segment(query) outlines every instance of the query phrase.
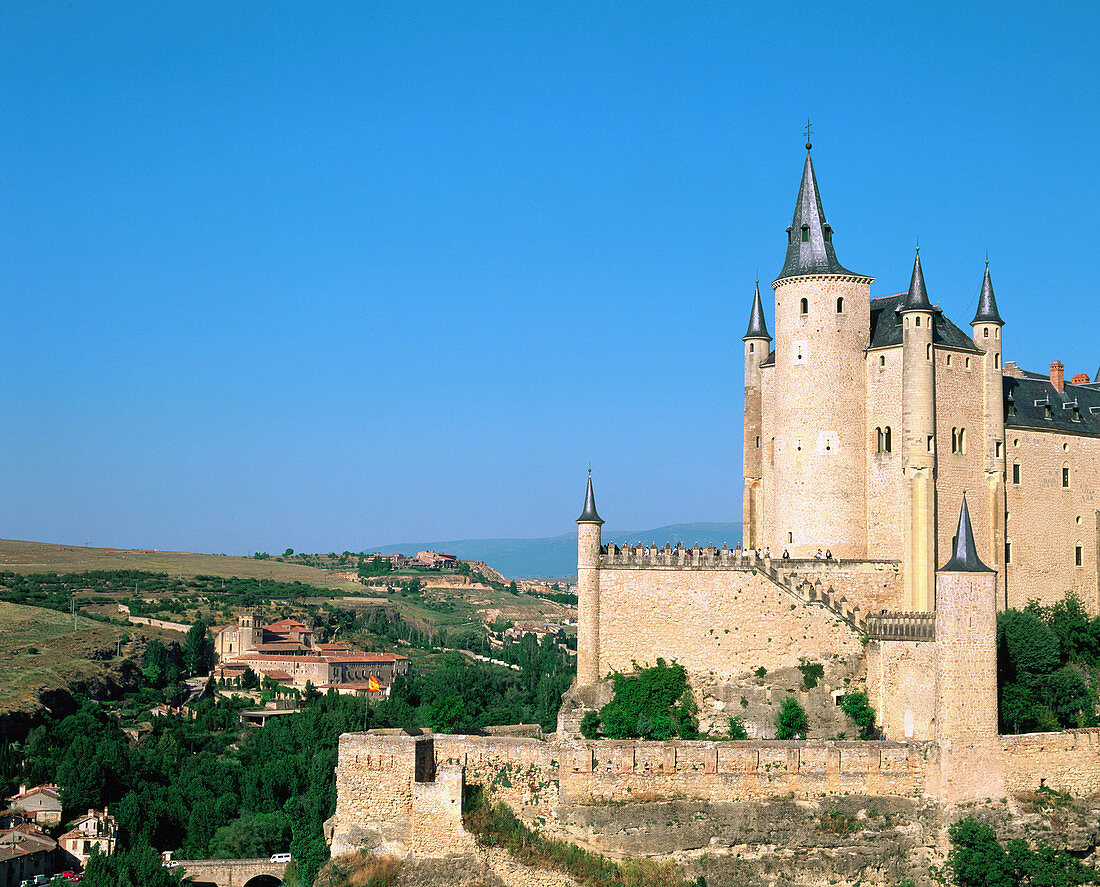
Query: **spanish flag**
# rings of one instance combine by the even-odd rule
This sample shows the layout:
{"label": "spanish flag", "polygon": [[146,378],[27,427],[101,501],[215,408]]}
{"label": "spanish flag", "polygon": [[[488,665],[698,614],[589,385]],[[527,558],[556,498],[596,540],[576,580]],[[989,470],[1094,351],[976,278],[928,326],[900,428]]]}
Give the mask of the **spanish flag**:
{"label": "spanish flag", "polygon": [[377,678],[373,675],[369,675],[368,680],[368,692],[379,692],[381,689],[380,683]]}

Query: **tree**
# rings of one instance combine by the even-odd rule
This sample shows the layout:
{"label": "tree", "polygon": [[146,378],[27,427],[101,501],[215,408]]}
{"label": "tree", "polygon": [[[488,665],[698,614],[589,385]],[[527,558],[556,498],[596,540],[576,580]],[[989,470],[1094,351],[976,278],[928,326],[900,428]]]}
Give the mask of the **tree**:
{"label": "tree", "polygon": [[294,555],[294,550],[291,548],[287,548],[284,552],[284,557],[288,558]]}
{"label": "tree", "polygon": [[164,867],[160,854],[146,843],[127,850],[123,849],[109,856],[101,855],[98,846],[94,848],[87,865],[82,883],[85,887],[174,887],[180,883],[182,872]]}
{"label": "tree", "polygon": [[856,692],[847,692],[840,697],[839,704],[842,710],[856,725],[859,731],[859,739],[874,739],[877,732],[875,728],[875,711],[869,704],[867,694],[861,690]]}
{"label": "tree", "polygon": [[291,838],[290,820],[281,811],[273,813],[246,814],[218,829],[209,843],[212,858],[229,859],[262,858],[277,852],[284,852],[288,846]]}
{"label": "tree", "polygon": [[249,667],[247,667],[240,677],[241,687],[245,689],[257,689],[260,685],[260,681],[258,675]]}
{"label": "tree", "polygon": [[454,733],[464,726],[466,719],[466,710],[462,698],[456,695],[449,695],[434,700],[429,709],[429,721],[433,731],[439,733]]}
{"label": "tree", "polygon": [[579,727],[581,733],[584,738],[592,740],[598,738],[600,730],[600,718],[598,713],[594,711],[587,711],[581,719]]}
{"label": "tree", "polygon": [[696,708],[687,680],[685,668],[677,663],[669,664],[659,657],[655,666],[639,669],[637,675],[627,676],[620,673],[613,675],[614,695],[611,701],[601,709],[599,715],[604,736],[615,739],[634,738],[665,740],[673,737],[692,738],[697,735]]}
{"label": "tree", "polygon": [[794,696],[787,695],[776,717],[776,738],[781,740],[796,739],[805,739],[808,731],[808,723],[805,711]]}
{"label": "tree", "polygon": [[200,618],[191,626],[186,637],[184,647],[184,664],[187,671],[192,675],[204,675],[208,673],[210,660],[212,652],[212,643],[208,635],[208,627],[204,620]]}
{"label": "tree", "polygon": [[748,740],[748,734],[745,728],[741,717],[737,716],[729,717],[728,724],[728,735],[731,740]]}

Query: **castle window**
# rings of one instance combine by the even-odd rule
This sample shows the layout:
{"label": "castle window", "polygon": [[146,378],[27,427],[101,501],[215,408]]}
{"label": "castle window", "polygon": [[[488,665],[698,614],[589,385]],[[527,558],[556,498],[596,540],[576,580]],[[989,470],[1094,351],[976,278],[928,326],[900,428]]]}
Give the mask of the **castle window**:
{"label": "castle window", "polygon": [[756,448],[759,449],[760,447],[760,436],[756,436]]}
{"label": "castle window", "polygon": [[885,355],[880,355],[879,358],[879,366],[884,368],[886,361]]}
{"label": "castle window", "polygon": [[961,450],[959,430],[953,427],[951,433],[952,437],[951,450],[952,453],[959,453]]}
{"label": "castle window", "polygon": [[1006,539],[1005,544],[1005,562],[1008,566],[1012,564],[1012,543],[1011,539]]}
{"label": "castle window", "polygon": [[1003,441],[995,441],[995,458],[1001,458],[1003,454]]}
{"label": "castle window", "polygon": [[1052,419],[1052,409],[1049,403],[1044,406],[1044,418],[1048,420]]}
{"label": "castle window", "polygon": [[804,243],[809,241],[809,227],[804,225],[801,230],[801,238]]}
{"label": "castle window", "polygon": [[1016,460],[1012,467],[1012,483],[1018,487],[1021,483],[1021,466],[1019,460]]}
{"label": "castle window", "polygon": [[793,544],[793,532],[789,531],[787,535],[788,535],[788,542],[789,544]]}
{"label": "castle window", "polygon": [[965,360],[965,367],[966,369],[970,369],[970,357],[966,357]]}
{"label": "castle window", "polygon": [[946,357],[946,366],[951,367],[952,365],[952,355],[948,354]]}
{"label": "castle window", "polygon": [[826,243],[831,243],[832,230],[828,223],[824,224],[823,229],[824,239]]}
{"label": "castle window", "polygon": [[1075,566],[1079,568],[1083,566],[1083,545],[1078,541],[1075,546],[1075,552],[1074,556],[1075,560]]}
{"label": "castle window", "polygon": [[920,328],[921,324],[921,320],[920,316],[916,316],[915,319],[915,326]]}
{"label": "castle window", "polygon": [[987,327],[983,327],[983,337],[988,339],[989,335],[989,328]]}
{"label": "castle window", "polygon": [[1010,400],[1006,406],[1006,415],[1009,417],[1014,417],[1016,414],[1016,409],[1014,401]]}
{"label": "castle window", "polygon": [[885,452],[892,452],[892,434],[891,429],[888,425],[885,429],[884,438],[885,436]]}
{"label": "castle window", "polygon": [[750,353],[754,353],[754,343],[749,342],[749,351]]}
{"label": "castle window", "polygon": [[1062,469],[1062,489],[1070,489],[1070,468],[1068,463],[1064,463]]}
{"label": "castle window", "polygon": [[931,454],[934,450],[934,435],[929,435],[927,438],[927,451]]}
{"label": "castle window", "polygon": [[800,302],[800,315],[808,315],[808,299],[802,298]]}
{"label": "castle window", "polygon": [[844,301],[843,297],[838,297],[836,304],[836,312],[841,315],[844,311]]}
{"label": "castle window", "polygon": [[[928,343],[926,347],[926,359],[930,362],[933,358],[932,343]],[[919,323],[919,317],[918,320]]]}
{"label": "castle window", "polygon": [[880,453],[884,451],[884,435],[881,427],[876,427],[877,448],[877,452]]}
{"label": "castle window", "polygon": [[994,329],[994,336],[995,338],[999,338],[999,334],[1000,330],[999,327]]}
{"label": "castle window", "polygon": [[1079,407],[1075,406],[1072,412],[1072,420],[1075,422],[1081,422],[1081,413]]}
{"label": "castle window", "polygon": [[996,369],[1000,368],[1001,357],[999,353],[995,353],[994,358],[994,365]]}
{"label": "castle window", "polygon": [[788,226],[786,230],[788,237],[788,242],[789,244],[793,242],[793,231],[792,227]]}

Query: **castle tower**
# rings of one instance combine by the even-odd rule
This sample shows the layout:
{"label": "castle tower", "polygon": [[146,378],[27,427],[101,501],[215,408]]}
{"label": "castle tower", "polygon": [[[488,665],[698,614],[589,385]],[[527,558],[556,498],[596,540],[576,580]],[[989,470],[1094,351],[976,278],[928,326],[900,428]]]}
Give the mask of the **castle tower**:
{"label": "castle tower", "polygon": [[935,545],[935,401],[933,339],[935,310],[928,299],[918,248],[907,298],[899,307],[903,326],[902,396],[903,468],[906,501],[903,519],[903,576],[906,608],[915,611],[930,611],[934,605],[936,552]]}
{"label": "castle tower", "polygon": [[996,574],[980,560],[977,554],[966,499],[964,495],[951,559],[941,568],[936,577],[935,641],[938,661],[937,738],[969,743],[997,735],[998,729],[996,623]]}
{"label": "castle tower", "polygon": [[774,490],[768,492],[771,514],[764,514],[764,542],[777,550],[789,549],[793,556],[809,556],[818,548],[830,548],[838,558],[866,557],[866,516],[865,355],[870,318],[870,285],[873,279],[847,270],[837,260],[832,241],[833,231],[825,218],[807,142],[807,155],[792,224],[787,230],[788,242],[784,266],[772,285],[775,293],[775,359],[769,380],[766,425],[775,435],[762,444],[771,464],[766,467]]}
{"label": "castle tower", "polygon": [[599,653],[599,562],[602,520],[596,510],[590,470],[583,512],[577,520],[578,530],[578,639],[577,686],[597,683],[600,678]]}
{"label": "castle tower", "polygon": [[1006,529],[1005,525],[1006,503],[1006,458],[1004,434],[1003,352],[1002,331],[1004,323],[999,313],[994,295],[987,258],[980,298],[975,316],[971,323],[973,340],[977,347],[985,351],[983,371],[983,443],[988,502],[988,537],[987,541],[991,564],[998,573],[1002,589],[1007,581],[1004,568]]}
{"label": "castle tower", "polygon": [[772,339],[768,332],[757,279],[747,334],[743,337],[744,349],[744,418],[743,469],[745,486],[743,500],[743,544],[747,550],[763,546],[762,433],[761,365],[767,357]]}
{"label": "castle tower", "polygon": [[262,640],[258,636],[258,632],[260,619],[257,611],[251,609],[243,612],[238,616],[238,628],[239,652],[243,653],[254,648]]}

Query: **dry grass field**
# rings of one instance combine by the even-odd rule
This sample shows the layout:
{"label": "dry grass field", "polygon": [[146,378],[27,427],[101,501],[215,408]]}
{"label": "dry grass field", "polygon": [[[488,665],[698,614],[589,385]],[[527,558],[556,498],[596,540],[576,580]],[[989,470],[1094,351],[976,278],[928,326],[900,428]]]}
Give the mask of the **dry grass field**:
{"label": "dry grass field", "polygon": [[97,570],[136,570],[180,576],[206,575],[247,577],[291,582],[296,581],[340,589],[355,590],[362,589],[357,583],[333,578],[328,572],[308,566],[246,557],[179,552],[94,548],[12,540],[0,540],[0,570],[27,574],[41,572],[83,572]]}
{"label": "dry grass field", "polygon": [[38,696],[44,691],[68,687],[83,681],[94,680],[103,676],[110,664],[109,656],[114,653],[116,641],[123,630],[132,635],[140,632],[133,626],[128,629],[103,624],[79,615],[75,631],[72,616],[43,608],[0,602],[0,715],[10,711],[38,708]]}

